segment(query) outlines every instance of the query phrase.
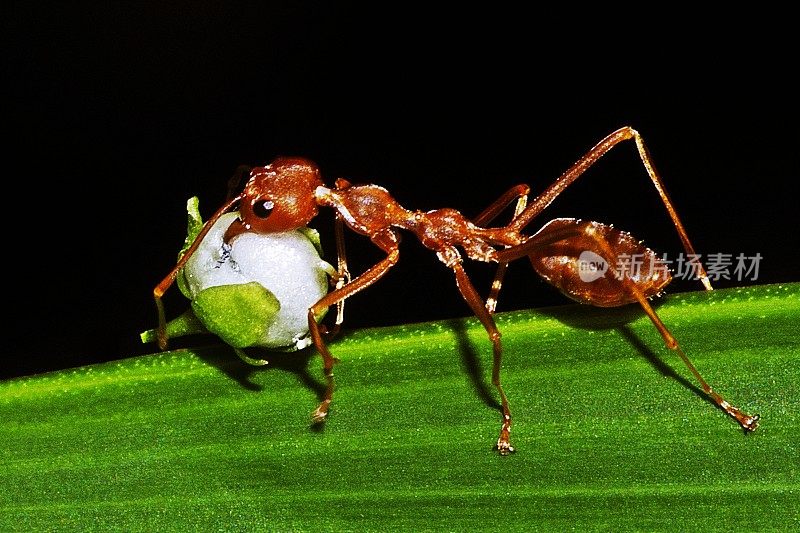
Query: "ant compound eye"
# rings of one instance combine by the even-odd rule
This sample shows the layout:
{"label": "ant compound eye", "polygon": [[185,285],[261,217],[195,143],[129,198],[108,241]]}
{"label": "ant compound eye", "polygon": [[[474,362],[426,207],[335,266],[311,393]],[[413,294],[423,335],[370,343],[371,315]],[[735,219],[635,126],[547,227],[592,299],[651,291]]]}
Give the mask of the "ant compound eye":
{"label": "ant compound eye", "polygon": [[266,218],[270,216],[274,207],[274,202],[271,200],[266,200],[260,199],[253,202],[252,207],[253,212],[257,217],[262,218]]}

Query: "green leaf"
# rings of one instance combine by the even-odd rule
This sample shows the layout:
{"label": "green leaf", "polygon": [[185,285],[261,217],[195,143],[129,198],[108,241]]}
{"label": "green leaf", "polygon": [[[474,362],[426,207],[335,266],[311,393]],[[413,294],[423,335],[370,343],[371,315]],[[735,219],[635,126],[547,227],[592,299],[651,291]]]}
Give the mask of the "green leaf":
{"label": "green leaf", "polygon": [[197,317],[209,331],[215,334],[232,347],[243,348],[254,345],[263,337],[267,323],[273,319],[280,309],[280,304],[275,296],[257,281],[244,284],[215,286],[200,291],[192,302],[192,309]]}
{"label": "green leaf", "polygon": [[747,436],[731,418],[708,402],[676,355],[666,349],[651,323],[636,308],[596,309],[574,305],[497,314],[505,349],[503,381],[514,416],[512,440],[518,452],[502,458],[492,450],[501,421],[490,380],[491,346],[478,321],[470,319],[352,331],[329,345],[341,362],[335,369],[337,388],[326,428],[314,431],[309,420],[324,388],[319,357],[311,350],[272,356],[268,367],[248,367],[226,345],[163,353],[0,382],[0,531],[98,530],[151,531],[221,530],[336,531],[589,531],[786,531],[800,528],[800,468],[798,411],[800,407],[800,283],[680,294],[663,299],[656,309],[705,378],[730,402],[762,417],[761,428]]}

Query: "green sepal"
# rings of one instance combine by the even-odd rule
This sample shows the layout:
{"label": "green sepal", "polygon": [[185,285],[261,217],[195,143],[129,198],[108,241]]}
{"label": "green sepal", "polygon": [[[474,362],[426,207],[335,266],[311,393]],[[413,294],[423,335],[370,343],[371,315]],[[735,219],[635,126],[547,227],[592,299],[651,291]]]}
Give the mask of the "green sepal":
{"label": "green sepal", "polygon": [[[208,334],[209,332],[191,310],[187,310],[182,314],[170,321],[166,325],[166,333],[168,338],[173,338],[195,334]],[[140,336],[142,343],[157,342],[157,333],[156,329],[151,329],[141,333]]]}
{"label": "green sepal", "polygon": [[192,302],[192,308],[194,313],[210,332],[215,334],[232,347],[243,348],[257,344],[264,334],[267,324],[274,319],[280,308],[280,304],[274,294],[255,281],[245,284],[214,286],[200,291]]}
{"label": "green sepal", "polygon": [[204,223],[203,223],[201,215],[199,211],[199,198],[196,195],[188,200],[186,205],[188,218],[187,221],[187,235],[183,245],[178,255],[178,260],[183,256],[194,241],[202,229]]}
{"label": "green sepal", "polygon": [[321,244],[319,232],[315,229],[308,227],[300,227],[297,231],[301,232],[314,246],[318,254],[321,258],[324,255]]}
{"label": "green sepal", "polygon": [[[188,200],[186,205],[188,218],[187,221],[187,235],[178,256],[179,261],[184,255],[198,236],[204,225],[199,209],[199,198],[195,196]],[[176,278],[176,282],[182,294],[191,300],[191,294],[184,276],[183,268],[178,274]]]}

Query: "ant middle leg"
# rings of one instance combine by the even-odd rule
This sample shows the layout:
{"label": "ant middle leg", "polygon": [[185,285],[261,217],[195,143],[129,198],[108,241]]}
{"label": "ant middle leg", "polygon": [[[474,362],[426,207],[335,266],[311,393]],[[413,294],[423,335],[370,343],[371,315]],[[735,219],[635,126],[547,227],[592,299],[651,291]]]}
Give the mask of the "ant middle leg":
{"label": "ant middle leg", "polygon": [[[522,213],[526,206],[530,187],[524,183],[511,188],[495,201],[476,217],[471,221],[478,226],[485,227],[493,221],[499,214],[516,200],[516,204],[513,215],[512,221]],[[491,285],[490,292],[485,301],[485,306],[490,313],[494,313],[496,309],[498,301],[499,293],[502,287],[503,279],[509,263],[499,263]]]}
{"label": "ant middle leg", "polygon": [[492,316],[464,270],[460,258],[454,254],[447,264],[455,274],[457,286],[462,296],[486,330],[493,346],[492,384],[496,387],[501,400],[502,418],[500,433],[496,445],[498,452],[502,455],[507,455],[515,451],[510,442],[510,433],[512,421],[509,403],[501,383],[500,374],[502,358],[502,352],[501,335]]}

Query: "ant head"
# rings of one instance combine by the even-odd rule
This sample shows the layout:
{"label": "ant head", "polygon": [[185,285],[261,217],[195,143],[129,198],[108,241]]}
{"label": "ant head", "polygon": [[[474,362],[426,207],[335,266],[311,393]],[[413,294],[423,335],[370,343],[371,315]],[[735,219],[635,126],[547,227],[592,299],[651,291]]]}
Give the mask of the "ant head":
{"label": "ant head", "polygon": [[242,222],[247,229],[260,233],[287,231],[305,226],[318,212],[315,197],[315,189],[323,184],[318,167],[306,159],[281,157],[264,167],[253,168],[242,195],[239,209]]}

